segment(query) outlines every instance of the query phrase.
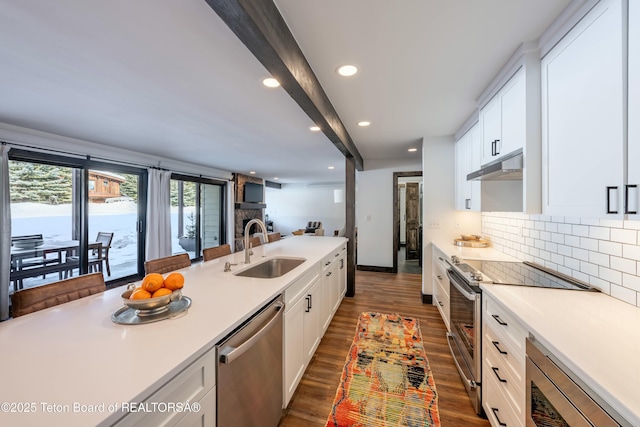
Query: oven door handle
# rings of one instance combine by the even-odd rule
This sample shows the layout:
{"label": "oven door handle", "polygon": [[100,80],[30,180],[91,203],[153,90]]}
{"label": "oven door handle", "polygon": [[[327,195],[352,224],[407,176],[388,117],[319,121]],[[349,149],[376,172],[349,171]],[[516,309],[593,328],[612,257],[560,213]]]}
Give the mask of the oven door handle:
{"label": "oven door handle", "polygon": [[[448,331],[446,334],[448,344],[450,351],[453,356],[453,360],[460,375],[462,380],[467,384],[470,389],[474,389],[481,384],[467,378],[459,363],[452,347],[451,342],[455,340],[454,336]],[[457,345],[455,341],[453,345]]]}
{"label": "oven door handle", "polygon": [[475,301],[477,297],[477,293],[471,289],[465,284],[459,282],[457,278],[453,276],[451,270],[447,270],[447,274],[449,278],[451,284],[453,284],[460,293],[466,298],[471,301]]}

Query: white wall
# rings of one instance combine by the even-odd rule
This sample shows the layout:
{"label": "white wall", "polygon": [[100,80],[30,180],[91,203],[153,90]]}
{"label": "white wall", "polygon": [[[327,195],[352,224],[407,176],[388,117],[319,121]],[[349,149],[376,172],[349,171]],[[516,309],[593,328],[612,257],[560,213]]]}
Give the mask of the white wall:
{"label": "white wall", "polygon": [[[435,239],[439,241],[450,241],[453,245],[453,239],[460,234],[478,234],[481,229],[481,216],[479,212],[455,211],[455,179],[454,156],[454,142],[452,136],[427,138],[423,142],[423,160],[424,164],[423,179],[423,294],[432,295],[431,265],[432,249],[431,241]],[[438,222],[439,225],[430,225]]]}
{"label": "white wall", "polygon": [[365,160],[365,171],[356,172],[356,224],[358,230],[357,265],[384,267],[393,267],[393,205],[393,172],[422,171],[421,158],[417,157],[417,159]]}
{"label": "white wall", "polygon": [[326,235],[332,236],[335,230],[339,230],[345,226],[345,202],[334,203],[334,189],[344,190],[344,184],[283,184],[281,189],[265,187],[265,202],[267,206],[265,212],[273,222],[274,230],[288,235],[293,231],[305,227],[308,221],[321,221]]}

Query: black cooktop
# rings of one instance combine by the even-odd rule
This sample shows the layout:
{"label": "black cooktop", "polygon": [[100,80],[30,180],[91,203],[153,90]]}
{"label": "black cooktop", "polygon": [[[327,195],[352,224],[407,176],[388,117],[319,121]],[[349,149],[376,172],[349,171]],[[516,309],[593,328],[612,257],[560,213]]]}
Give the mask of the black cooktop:
{"label": "black cooktop", "polygon": [[[470,276],[478,283],[491,283],[563,289],[578,290],[587,290],[596,291],[598,290],[585,283],[550,269],[533,263],[523,262],[487,261],[473,260],[463,260],[456,267],[468,270],[463,264],[467,264],[470,268],[476,272]],[[476,275],[480,272],[480,276]]]}

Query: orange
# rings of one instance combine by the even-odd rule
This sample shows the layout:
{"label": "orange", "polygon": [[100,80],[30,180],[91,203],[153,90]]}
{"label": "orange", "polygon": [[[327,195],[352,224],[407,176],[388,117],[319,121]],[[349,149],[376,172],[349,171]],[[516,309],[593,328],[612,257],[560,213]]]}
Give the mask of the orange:
{"label": "orange", "polygon": [[130,296],[129,299],[136,300],[143,299],[147,299],[151,298],[152,294],[148,291],[140,287],[134,290]]}
{"label": "orange", "polygon": [[164,282],[164,279],[162,275],[157,273],[150,273],[144,277],[141,286],[144,289],[152,293],[156,291],[162,287]]}
{"label": "orange", "polygon": [[168,289],[173,290],[181,289],[184,285],[184,277],[181,273],[173,272],[168,275],[164,280],[164,287]]}
{"label": "orange", "polygon": [[152,298],[154,298],[159,297],[167,295],[169,295],[173,292],[170,289],[166,288],[161,288],[152,293]]}

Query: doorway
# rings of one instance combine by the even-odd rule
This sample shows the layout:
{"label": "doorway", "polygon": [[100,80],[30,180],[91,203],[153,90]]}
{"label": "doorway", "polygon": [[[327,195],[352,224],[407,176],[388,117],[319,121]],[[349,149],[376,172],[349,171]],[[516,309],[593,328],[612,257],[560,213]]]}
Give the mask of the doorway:
{"label": "doorway", "polygon": [[393,215],[394,227],[393,250],[394,256],[393,273],[402,272],[422,275],[422,172],[417,170],[412,172],[394,172],[393,177],[393,198],[394,202]]}

